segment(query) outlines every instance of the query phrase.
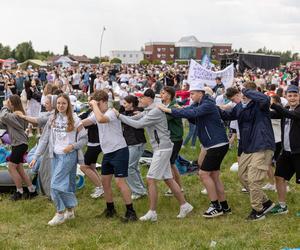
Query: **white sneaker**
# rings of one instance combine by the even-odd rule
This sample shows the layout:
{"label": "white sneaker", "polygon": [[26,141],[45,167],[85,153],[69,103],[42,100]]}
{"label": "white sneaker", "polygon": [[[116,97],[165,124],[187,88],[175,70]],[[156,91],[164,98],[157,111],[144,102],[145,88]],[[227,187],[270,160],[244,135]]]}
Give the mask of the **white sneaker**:
{"label": "white sneaker", "polygon": [[242,193],[249,193],[249,191],[245,188],[243,187],[241,190]]}
{"label": "white sneaker", "polygon": [[275,185],[268,183],[263,187],[261,188],[264,190],[266,190],[275,191],[276,189]]}
{"label": "white sneaker", "polygon": [[207,195],[207,189],[205,187],[202,191],[201,189],[201,194]]}
{"label": "white sneaker", "polygon": [[156,211],[149,210],[145,215],[139,218],[140,221],[150,221],[154,222],[157,221],[157,215]]}
{"label": "white sneaker", "polygon": [[55,226],[61,224],[65,222],[65,219],[64,214],[60,214],[56,213],[55,215],[48,223],[49,226]]}
{"label": "white sneaker", "polygon": [[189,212],[190,213],[193,209],[193,206],[190,204],[186,202],[185,204],[180,207],[180,211],[178,215],[177,214],[177,218],[185,218]]}
{"label": "white sneaker", "polygon": [[75,218],[75,214],[74,211],[66,211],[64,214],[64,219],[66,220],[70,220]]}
{"label": "white sneaker", "polygon": [[137,200],[147,195],[148,194],[132,194],[131,197],[132,200]]}
{"label": "white sneaker", "polygon": [[167,196],[173,196],[173,194],[171,190],[169,188],[165,193],[164,195]]}
{"label": "white sneaker", "polygon": [[103,188],[101,187],[96,187],[94,191],[90,196],[95,199],[100,197],[103,196],[104,192]]}

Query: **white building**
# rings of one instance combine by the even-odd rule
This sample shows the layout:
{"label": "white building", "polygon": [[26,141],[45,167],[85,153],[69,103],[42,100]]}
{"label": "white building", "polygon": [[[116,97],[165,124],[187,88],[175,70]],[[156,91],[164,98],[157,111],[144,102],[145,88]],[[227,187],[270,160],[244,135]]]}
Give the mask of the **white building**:
{"label": "white building", "polygon": [[144,59],[144,56],[142,51],[136,51],[118,50],[112,50],[114,51],[110,51],[110,60],[114,58],[118,58],[119,59],[125,64],[137,64],[142,60]]}

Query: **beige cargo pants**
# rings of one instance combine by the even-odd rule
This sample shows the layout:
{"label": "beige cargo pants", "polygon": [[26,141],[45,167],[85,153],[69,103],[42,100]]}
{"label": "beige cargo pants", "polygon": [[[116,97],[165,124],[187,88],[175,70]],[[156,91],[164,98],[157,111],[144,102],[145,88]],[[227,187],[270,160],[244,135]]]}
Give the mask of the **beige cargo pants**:
{"label": "beige cargo pants", "polygon": [[262,189],[264,182],[264,180],[267,176],[267,172],[270,165],[272,161],[273,153],[272,149],[248,154],[244,153],[240,156],[238,174],[240,181],[245,188],[249,191],[250,195],[250,200],[252,208],[260,212],[263,208],[262,204],[268,200],[268,198]]}

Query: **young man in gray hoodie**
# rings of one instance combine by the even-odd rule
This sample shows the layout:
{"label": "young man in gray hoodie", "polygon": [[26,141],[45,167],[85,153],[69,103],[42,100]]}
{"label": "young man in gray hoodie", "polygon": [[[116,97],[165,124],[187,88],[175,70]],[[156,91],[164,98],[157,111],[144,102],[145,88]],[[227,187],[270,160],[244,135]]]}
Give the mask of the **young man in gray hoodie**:
{"label": "young man in gray hoodie", "polygon": [[159,180],[164,180],[180,204],[180,211],[177,218],[183,218],[193,210],[193,206],[186,201],[180,188],[173,178],[170,162],[170,158],[172,153],[173,145],[170,139],[170,134],[168,127],[166,116],[162,111],[157,108],[154,102],[155,94],[152,89],[147,89],[144,94],[140,99],[140,104],[146,109],[141,113],[130,117],[119,114],[119,112],[115,110],[117,117],[124,123],[135,128],[145,128],[149,136],[151,145],[153,149],[153,156],[151,164],[147,174],[147,179],[150,203],[150,209],[145,215],[140,218],[141,221],[156,221],[157,217],[156,208],[158,195],[156,181]]}

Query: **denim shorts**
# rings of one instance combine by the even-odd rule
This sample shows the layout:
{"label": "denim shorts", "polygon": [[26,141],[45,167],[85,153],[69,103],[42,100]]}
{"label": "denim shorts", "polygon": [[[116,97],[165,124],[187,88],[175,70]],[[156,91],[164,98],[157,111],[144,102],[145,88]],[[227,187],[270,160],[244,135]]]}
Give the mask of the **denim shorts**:
{"label": "denim shorts", "polygon": [[103,175],[110,175],[114,174],[115,177],[120,177],[120,178],[129,176],[128,175],[128,174],[129,152],[128,147],[124,147],[126,148],[123,148],[107,154],[104,154],[102,162],[101,173]]}

